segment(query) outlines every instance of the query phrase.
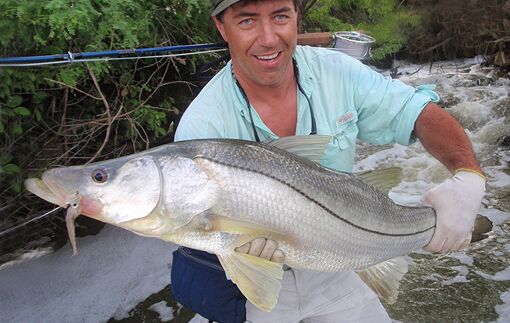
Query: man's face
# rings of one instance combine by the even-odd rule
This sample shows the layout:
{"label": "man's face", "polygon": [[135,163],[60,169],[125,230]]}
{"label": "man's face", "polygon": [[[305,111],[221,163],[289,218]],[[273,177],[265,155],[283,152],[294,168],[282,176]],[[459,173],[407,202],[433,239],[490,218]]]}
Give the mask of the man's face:
{"label": "man's face", "polygon": [[249,85],[276,86],[292,73],[292,58],[297,42],[297,13],[292,0],[264,0],[256,2],[252,2],[247,4],[237,3],[225,10],[223,23],[214,18],[215,23],[224,40],[228,42],[236,77]]}

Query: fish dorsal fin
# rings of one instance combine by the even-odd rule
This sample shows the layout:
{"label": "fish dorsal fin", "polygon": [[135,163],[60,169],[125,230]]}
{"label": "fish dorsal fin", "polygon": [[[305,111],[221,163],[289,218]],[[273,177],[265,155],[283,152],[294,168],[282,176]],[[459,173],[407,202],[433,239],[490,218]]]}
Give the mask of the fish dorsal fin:
{"label": "fish dorsal fin", "polygon": [[271,311],[277,303],[283,275],[283,271],[282,264],[274,262],[258,257],[234,251],[231,253],[218,255],[221,264],[230,279],[234,282],[249,301],[259,308],[265,311]]}
{"label": "fish dorsal fin", "polygon": [[292,153],[306,159],[310,160],[314,162],[319,163],[323,156],[326,145],[330,142],[332,137],[327,135],[309,135],[305,136],[294,136],[284,137],[274,140],[264,141],[264,143]]}
{"label": "fish dorsal fin", "polygon": [[362,271],[357,272],[358,276],[384,301],[389,304],[393,304],[397,298],[400,281],[408,270],[408,262],[402,257],[398,257],[393,259],[380,263]]}
{"label": "fish dorsal fin", "polygon": [[384,193],[388,193],[391,189],[399,184],[401,180],[402,169],[398,167],[392,167],[384,169],[377,170],[373,170],[360,173],[356,173],[357,177],[367,184],[371,185],[379,190]]}

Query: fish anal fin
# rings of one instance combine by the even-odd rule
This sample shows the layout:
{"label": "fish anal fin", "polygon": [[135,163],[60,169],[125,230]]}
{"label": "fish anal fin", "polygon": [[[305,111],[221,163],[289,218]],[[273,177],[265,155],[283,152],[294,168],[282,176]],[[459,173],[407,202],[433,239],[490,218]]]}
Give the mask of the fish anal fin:
{"label": "fish anal fin", "polygon": [[358,276],[378,295],[380,299],[389,304],[393,304],[397,300],[399,285],[400,287],[400,281],[408,270],[408,262],[402,257],[398,257],[378,264],[361,271],[357,272]]}
{"label": "fish anal fin", "polygon": [[230,279],[234,282],[249,301],[262,310],[269,312],[274,308],[277,303],[283,275],[283,271],[282,264],[246,254],[234,251],[231,253],[218,255],[221,264]]}
{"label": "fish anal fin", "polygon": [[391,167],[386,169],[374,170],[368,171],[360,173],[356,173],[357,177],[367,184],[373,186],[383,193],[387,193],[395,186],[399,185],[401,178],[402,169],[398,167]]}

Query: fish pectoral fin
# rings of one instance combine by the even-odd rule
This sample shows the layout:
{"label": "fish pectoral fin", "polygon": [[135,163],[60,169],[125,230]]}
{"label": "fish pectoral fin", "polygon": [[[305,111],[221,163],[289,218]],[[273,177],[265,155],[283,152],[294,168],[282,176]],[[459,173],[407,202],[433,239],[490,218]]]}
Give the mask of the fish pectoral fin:
{"label": "fish pectoral fin", "polygon": [[229,254],[218,255],[220,262],[230,279],[234,282],[249,301],[262,310],[270,312],[277,303],[279,293],[281,286],[281,280],[283,276],[283,271],[282,264],[274,262],[258,257],[234,251]]}
{"label": "fish pectoral fin", "polygon": [[212,225],[212,230],[217,231],[225,232],[234,234],[238,234],[245,237],[244,242],[243,240],[241,244],[249,241],[257,237],[262,237],[275,239],[279,238],[283,239],[285,237],[282,233],[270,228],[266,226],[255,223],[236,219],[224,216],[212,215],[208,215],[207,217],[210,221]]}
{"label": "fish pectoral fin", "polygon": [[366,184],[372,185],[380,191],[384,193],[388,193],[392,188],[400,184],[401,178],[402,169],[398,167],[392,167],[384,169],[374,170],[354,174]]}
{"label": "fish pectoral fin", "polygon": [[397,257],[370,267],[362,271],[358,271],[357,273],[360,278],[378,295],[380,299],[389,304],[393,304],[397,299],[400,281],[408,270],[408,262],[402,257]]}

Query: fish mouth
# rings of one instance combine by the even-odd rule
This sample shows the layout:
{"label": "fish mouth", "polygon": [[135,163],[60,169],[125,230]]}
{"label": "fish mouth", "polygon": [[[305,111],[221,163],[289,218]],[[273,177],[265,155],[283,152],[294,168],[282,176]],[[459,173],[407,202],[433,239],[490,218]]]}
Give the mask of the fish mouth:
{"label": "fish mouth", "polygon": [[69,203],[71,196],[67,196],[67,194],[62,194],[57,191],[53,188],[43,179],[34,178],[30,178],[25,181],[25,188],[32,193],[41,198],[53,204],[59,205],[61,207],[66,208]]}
{"label": "fish mouth", "polygon": [[64,208],[68,208],[65,219],[66,221],[66,226],[70,243],[73,251],[73,255],[76,255],[77,251],[75,233],[75,227],[74,220],[81,214],[80,205],[81,195],[77,192],[70,194],[63,193],[52,185],[50,181],[46,180],[43,173],[42,179],[32,178],[25,180],[25,186],[28,191],[49,202]]}
{"label": "fish mouth", "polygon": [[50,170],[43,173],[40,179],[36,178],[30,178],[25,181],[25,186],[28,191],[49,202],[64,208],[76,202],[76,196],[79,194],[77,188],[71,187],[60,181],[56,182],[50,179],[55,176],[54,170]]}

